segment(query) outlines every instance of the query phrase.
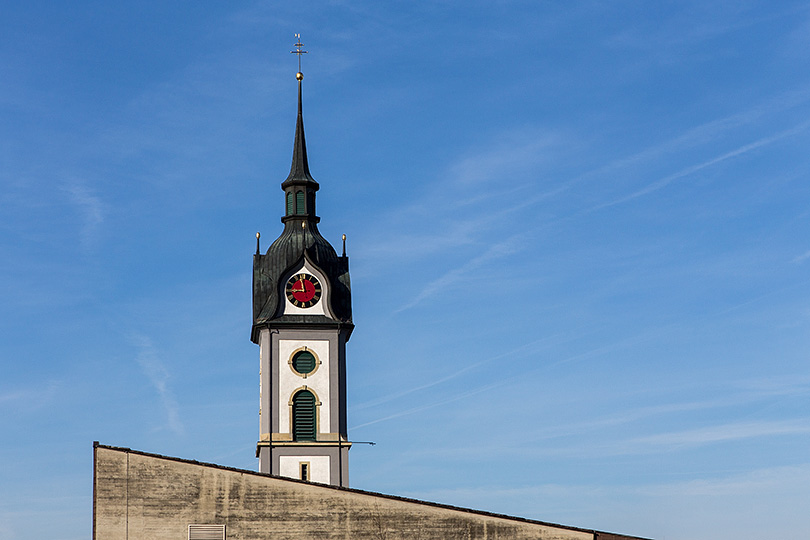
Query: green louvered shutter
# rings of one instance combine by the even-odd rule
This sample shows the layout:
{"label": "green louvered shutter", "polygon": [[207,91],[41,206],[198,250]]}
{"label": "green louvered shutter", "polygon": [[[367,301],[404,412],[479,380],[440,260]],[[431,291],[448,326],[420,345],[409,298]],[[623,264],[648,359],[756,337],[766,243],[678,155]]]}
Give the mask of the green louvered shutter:
{"label": "green louvered shutter", "polygon": [[286,215],[292,215],[294,210],[293,196],[292,192],[287,192],[286,197]]}
{"label": "green louvered shutter", "polygon": [[310,392],[306,390],[302,390],[293,396],[293,441],[309,441],[316,440],[315,400],[315,396]]}
{"label": "green louvered shutter", "polygon": [[296,193],[296,214],[305,214],[305,200],[304,196],[305,196],[303,192],[300,191]]}
{"label": "green louvered shutter", "polygon": [[316,361],[314,355],[308,351],[300,351],[293,358],[293,367],[298,373],[307,374],[311,372],[315,369]]}

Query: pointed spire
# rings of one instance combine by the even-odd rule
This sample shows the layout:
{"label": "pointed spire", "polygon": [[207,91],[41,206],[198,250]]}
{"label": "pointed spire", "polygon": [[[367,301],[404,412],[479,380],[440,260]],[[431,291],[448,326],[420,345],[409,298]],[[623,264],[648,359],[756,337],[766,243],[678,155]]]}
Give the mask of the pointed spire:
{"label": "pointed spire", "polygon": [[290,172],[287,178],[280,186],[285,193],[285,215],[281,218],[283,223],[296,222],[303,220],[312,223],[317,223],[319,219],[316,214],[316,193],[319,189],[319,185],[312,177],[309,171],[304,131],[302,99],[302,82],[304,77],[300,67],[301,55],[307,52],[302,50],[303,44],[300,40],[300,34],[295,34],[299,41],[295,44],[296,50],[291,52],[298,55],[299,61],[299,71],[295,74],[298,82],[298,106],[292,162]]}
{"label": "pointed spire", "polygon": [[292,163],[290,173],[281,187],[285,187],[289,182],[296,181],[315,182],[309,171],[306,148],[302,108],[302,86],[303,74],[299,71],[296,75],[298,82],[298,110],[295,133]]}

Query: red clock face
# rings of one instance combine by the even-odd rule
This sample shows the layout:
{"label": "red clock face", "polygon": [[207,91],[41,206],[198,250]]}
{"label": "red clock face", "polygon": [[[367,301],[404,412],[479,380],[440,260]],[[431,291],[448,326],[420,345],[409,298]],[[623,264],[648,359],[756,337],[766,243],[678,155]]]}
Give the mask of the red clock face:
{"label": "red clock face", "polygon": [[298,308],[308,308],[314,305],[319,301],[322,292],[320,284],[315,276],[308,274],[301,273],[291,277],[288,281],[286,287],[286,295],[289,301]]}

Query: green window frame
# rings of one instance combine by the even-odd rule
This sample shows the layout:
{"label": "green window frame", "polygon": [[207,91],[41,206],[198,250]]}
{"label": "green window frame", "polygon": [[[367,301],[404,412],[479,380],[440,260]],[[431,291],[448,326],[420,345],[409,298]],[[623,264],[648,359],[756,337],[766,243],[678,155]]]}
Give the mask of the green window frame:
{"label": "green window frame", "polygon": [[292,433],[294,441],[312,441],[316,440],[316,412],[315,397],[313,393],[307,390],[302,390],[293,395],[292,417],[293,415],[293,426]]}

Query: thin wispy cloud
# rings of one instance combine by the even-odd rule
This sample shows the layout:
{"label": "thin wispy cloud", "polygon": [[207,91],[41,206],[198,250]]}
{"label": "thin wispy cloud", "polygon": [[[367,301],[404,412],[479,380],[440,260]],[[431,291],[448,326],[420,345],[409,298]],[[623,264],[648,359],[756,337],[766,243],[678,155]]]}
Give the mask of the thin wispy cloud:
{"label": "thin wispy cloud", "polygon": [[21,401],[30,399],[35,393],[31,391],[16,390],[14,391],[7,392],[0,394],[0,403],[6,402]]}
{"label": "thin wispy cloud", "polygon": [[[521,133],[501,134],[482,148],[467,152],[447,165],[431,186],[431,191],[452,191],[455,195],[443,202],[442,213],[443,220],[439,224],[439,234],[433,225],[428,231],[420,226],[429,217],[432,224],[435,218],[435,208],[425,206],[423,196],[386,213],[386,219],[397,224],[391,229],[403,231],[392,236],[389,231],[383,238],[366,246],[366,252],[376,258],[412,260],[446,250],[479,243],[484,235],[500,228],[511,216],[557,194],[558,188],[536,193],[534,189],[538,183],[538,167],[549,158],[549,149],[558,143],[558,136],[546,134],[527,134]],[[515,181],[507,187],[502,184],[505,178]],[[509,204],[492,203],[509,200]]]}
{"label": "thin wispy cloud", "polygon": [[[506,455],[541,457],[575,454],[598,455],[655,454],[750,438],[790,435],[802,435],[810,431],[810,423],[803,419],[786,422],[754,421],[740,422],[627,439],[611,440],[610,432],[616,428],[657,418],[676,417],[683,418],[683,413],[700,413],[714,410],[746,407],[764,403],[771,398],[787,395],[805,395],[810,393],[810,388],[805,386],[797,389],[786,383],[768,387],[767,391],[755,387],[729,395],[727,388],[714,388],[714,392],[724,397],[706,400],[673,401],[665,404],[630,407],[621,412],[583,421],[571,421],[567,418],[565,423],[544,425],[538,432],[524,432],[519,444],[509,440],[488,446],[431,448],[425,451],[435,456],[475,455],[483,459]],[[573,446],[552,446],[548,442],[584,436],[590,438],[602,430],[609,430],[599,437],[605,444],[584,448],[578,443]],[[432,403],[415,410],[409,410],[391,416],[396,417],[423,411],[443,403]],[[517,377],[510,378],[491,385],[515,384]],[[747,385],[745,381],[730,383],[726,386],[734,388]],[[690,389],[680,389],[677,394]],[[489,390],[489,384],[483,390]]]}
{"label": "thin wispy cloud", "polygon": [[[393,240],[389,237],[369,249],[374,253],[393,252],[402,257],[412,258],[431,254],[441,250],[473,243],[476,235],[498,228],[509,215],[561,195],[578,184],[614,176],[632,169],[638,174],[651,164],[659,162],[664,156],[671,156],[697,146],[712,144],[745,126],[749,126],[771,115],[790,110],[810,101],[810,90],[805,87],[781,93],[743,111],[692,128],[666,141],[656,144],[627,157],[617,159],[569,180],[550,185],[540,182],[530,183],[520,189],[522,195],[506,208],[478,212],[471,208],[472,214],[463,214],[454,218],[442,234],[413,232]],[[459,197],[448,203],[457,209],[486,202],[496,197],[505,198],[503,191],[481,192],[480,185],[509,177],[524,177],[528,180],[537,177],[537,168],[550,158],[545,154],[559,144],[559,135],[542,134],[529,136],[523,144],[509,144],[493,142],[488,150],[470,153],[457,159],[449,165],[443,181],[459,186],[477,189],[468,197]],[[658,191],[679,180],[716,165],[759,149],[807,130],[810,125],[809,121],[770,136],[764,137],[697,164],[686,167],[625,195],[557,219],[565,221],[606,208],[622,204]],[[405,219],[409,213],[421,214],[426,211],[424,204],[409,204],[400,209],[400,218]],[[413,302],[401,307],[399,311],[406,309],[422,300],[423,296]],[[514,134],[501,136],[510,139],[521,139]],[[548,228],[553,223],[542,223],[539,228]],[[422,293],[429,295],[428,287]]]}
{"label": "thin wispy cloud", "polygon": [[153,343],[147,336],[137,335],[131,338],[138,350],[136,360],[143,372],[158,395],[166,416],[166,424],[176,435],[183,435],[185,430],[180,418],[178,405],[169,385],[170,374]]}
{"label": "thin wispy cloud", "polygon": [[[615,159],[603,165],[560,183],[541,197],[526,202],[535,203],[550,197],[562,194],[580,184],[617,176],[619,173],[626,175],[630,170],[642,171],[651,164],[657,164],[663,159],[696,147],[713,144],[743,127],[750,126],[763,119],[779,113],[791,110],[810,101],[810,88],[802,87],[793,90],[782,92],[747,109],[691,128],[667,140],[657,143],[631,155]],[[795,135],[807,129],[810,122],[804,122],[792,128],[758,140],[699,164],[687,167],[620,198],[588,208],[564,219],[569,219],[605,208],[623,203],[658,190],[679,179],[716,164],[768,145],[781,139]]]}
{"label": "thin wispy cloud", "polygon": [[759,377],[752,379],[746,379],[730,382],[731,386],[737,388],[763,396],[785,396],[802,395],[810,393],[810,375],[802,373],[796,373],[786,377],[773,377],[767,378]]}
{"label": "thin wispy cloud", "polygon": [[458,401],[496,388],[504,385],[508,381],[501,381],[482,386],[470,391],[461,393],[451,397],[417,407],[412,408],[405,410],[380,418],[351,427],[350,429],[358,429],[382,422],[405,416]]}
{"label": "thin wispy cloud", "polygon": [[[527,439],[523,437],[520,441],[504,440],[485,445],[467,446],[444,446],[420,450],[420,455],[445,456],[465,455],[470,458],[482,459],[509,456],[537,459],[564,456],[594,457],[660,455],[682,452],[712,445],[734,444],[740,441],[755,439],[771,439],[795,436],[805,437],[810,431],[810,420],[801,419],[785,421],[737,422],[639,437],[616,438],[607,433],[595,440],[593,430],[583,431],[566,427],[555,429],[551,427],[547,437],[545,431],[541,437]],[[548,442],[556,439],[567,439],[576,435],[588,437],[588,445],[582,445],[581,438],[555,445]],[[417,412],[409,410],[362,425],[368,425]],[[421,410],[431,406],[426,404]],[[581,428],[589,427],[582,423]],[[607,427],[593,425],[590,427]]]}
{"label": "thin wispy cloud", "polygon": [[[527,377],[531,374],[564,363],[602,354],[607,350],[621,344],[612,344],[612,345],[595,349],[560,360],[549,362],[539,361],[534,369],[525,370],[518,375],[510,374],[493,382],[490,378],[490,383],[477,386],[465,392],[461,392],[446,399],[429,403],[424,405],[399,412],[355,426],[357,428],[420,412],[491,390]],[[476,362],[452,374],[433,382],[415,387],[393,395],[362,405],[359,409],[388,402],[409,394],[444,383],[457,378],[474,369],[492,361],[507,357],[512,357],[526,351],[526,358],[537,356],[529,351],[546,340],[541,338],[508,351]]]}
{"label": "thin wispy cloud", "polygon": [[576,435],[586,435],[599,429],[610,428],[634,423],[652,418],[691,412],[698,412],[747,405],[758,400],[757,396],[741,395],[722,399],[675,402],[662,405],[634,407],[620,413],[614,414],[584,422],[576,422],[558,426],[549,426],[544,429],[541,435],[532,440],[547,440]]}
{"label": "thin wispy cloud", "polygon": [[[503,497],[517,496],[521,497],[570,496],[584,497],[595,492],[606,490],[612,493],[629,491],[645,497],[663,497],[668,498],[685,496],[689,497],[711,495],[740,496],[747,493],[770,492],[787,484],[804,485],[810,484],[810,464],[804,463],[792,466],[759,468],[741,473],[733,473],[687,481],[659,482],[641,485],[613,486],[604,486],[593,484],[572,484],[536,483],[526,486],[506,486],[483,489],[476,488],[440,489],[430,493],[478,495],[493,493]],[[438,500],[447,500],[448,496],[439,496]]]}
{"label": "thin wispy cloud", "polygon": [[81,220],[80,233],[80,244],[84,250],[88,250],[92,248],[97,244],[99,229],[105,218],[105,205],[101,198],[82,181],[75,180],[63,184],[63,189],[68,195],[70,201],[77,209]]}
{"label": "thin wispy cloud", "polygon": [[477,186],[487,182],[506,179],[515,180],[537,168],[542,162],[550,159],[550,150],[558,143],[559,137],[548,134],[528,134],[523,131],[498,136],[494,144],[487,144],[484,148],[458,160],[450,166],[450,176],[456,183],[467,186]]}
{"label": "thin wispy cloud", "polygon": [[787,486],[801,486],[805,489],[810,483],[810,464],[804,463],[792,466],[772,467],[756,469],[739,474],[725,475],[718,478],[706,478],[680,482],[637,487],[639,493],[648,496],[661,496],[665,497],[682,496],[692,497],[705,496],[715,496],[738,497],[748,494],[755,494],[780,492],[784,493]]}
{"label": "thin wispy cloud", "polygon": [[744,126],[748,126],[763,118],[794,108],[810,101],[810,88],[799,88],[794,90],[783,92],[742,111],[689,128],[682,133],[662,142],[653,145],[627,157],[619,158],[593,171],[586,173],[585,177],[593,175],[601,176],[617,170],[623,170],[633,166],[651,163],[657,163],[663,157],[709,143],[712,143]]}
{"label": "thin wispy cloud", "polygon": [[[448,403],[453,402],[514,382],[519,379],[524,379],[534,373],[566,363],[583,360],[600,355],[617,348],[649,338],[653,332],[647,332],[600,347],[560,359],[552,360],[537,357],[537,351],[531,350],[546,340],[542,339],[533,341],[498,355],[480,360],[463,368],[452,374],[433,382],[415,387],[361,406],[363,408],[391,401],[403,396],[453,380],[478,367],[495,360],[506,357],[512,357],[524,351],[526,359],[532,358],[536,367],[522,371],[519,375],[511,374],[505,376],[499,380],[475,387],[469,391],[457,394],[445,400],[430,403],[403,411],[356,426],[361,427],[424,411]],[[672,330],[671,325],[660,329],[656,329],[655,333]]]}
{"label": "thin wispy cloud", "polygon": [[468,274],[489,262],[517,252],[523,247],[522,235],[515,235],[505,241],[492,245],[482,254],[468,261],[461,266],[447,272],[435,280],[429,283],[410,301],[394,311],[395,314],[404,311],[417,305],[426,299],[435,295],[441,291],[454,286],[465,279]]}
{"label": "thin wispy cloud", "polygon": [[801,263],[810,258],[810,249],[802,254],[794,258],[791,262],[794,263]]}
{"label": "thin wispy cloud", "polygon": [[751,143],[742,146],[701,163],[687,167],[677,172],[651,183],[644,187],[624,196],[609,202],[592,207],[586,212],[591,212],[624,203],[662,189],[675,181],[693,174],[701,170],[760,148],[785,138],[805,131],[810,125],[810,120],[766,138],[765,137]]}
{"label": "thin wispy cloud", "polygon": [[62,383],[55,381],[51,381],[36,387],[20,388],[5,391],[0,394],[0,406],[5,406],[14,407],[17,411],[22,407],[32,409],[39,409],[52,403],[57,391],[60,387]]}
{"label": "thin wispy cloud", "polygon": [[639,454],[664,451],[678,451],[695,447],[762,437],[775,437],[793,435],[802,435],[810,433],[810,420],[806,419],[792,420],[729,423],[689,430],[670,432],[632,439],[611,448],[602,447],[601,451],[624,454]]}
{"label": "thin wispy cloud", "polygon": [[431,380],[429,383],[418,385],[402,391],[387,395],[381,398],[357,405],[352,407],[353,411],[374,407],[396,400],[414,393],[440,385],[456,379],[484,365],[503,358],[512,357],[551,339],[551,336],[530,342],[502,353],[488,357],[473,363],[465,363],[464,367],[455,370],[450,374],[446,376]]}
{"label": "thin wispy cloud", "polygon": [[[420,391],[444,384],[497,359],[508,357],[513,358],[521,353],[527,358],[533,358],[534,369],[523,370],[519,376],[510,374],[500,379],[451,396],[447,399],[404,410],[358,425],[354,429],[421,412],[528,378],[533,374],[565,364],[587,360],[642,343],[660,336],[683,330],[679,323],[671,323],[612,342],[580,353],[557,359],[543,357],[535,348],[547,339],[536,340],[506,352],[468,364],[450,375],[356,406],[352,410],[360,410],[381,405]],[[810,388],[805,381],[792,379],[788,381],[775,382],[763,388],[758,384],[754,389],[716,399],[679,402],[630,409],[619,414],[584,422],[569,423],[564,426],[546,426],[540,439],[552,439],[591,432],[595,429],[632,423],[652,417],[680,413],[749,405],[768,397],[807,394]],[[803,427],[781,425],[775,426],[766,422],[739,423],[736,430],[729,426],[720,429],[710,428],[681,433],[681,443],[686,443],[688,434],[692,435],[693,444],[697,444],[702,436],[706,443],[714,438],[719,441],[734,438],[772,434],[803,433],[810,430],[810,424]],[[628,443],[634,452],[644,447],[663,446],[667,438],[676,439],[678,434],[649,436],[643,439],[644,443],[635,441]],[[751,385],[742,381],[728,385],[746,387]],[[549,453],[569,452],[568,449],[558,451],[548,448]],[[614,448],[607,453],[625,453]],[[707,314],[704,318],[711,318],[713,314]]]}
{"label": "thin wispy cloud", "polygon": [[[538,179],[539,170],[546,162],[554,159],[554,149],[561,146],[561,135],[544,132],[534,133],[526,129],[499,135],[485,147],[471,150],[452,161],[437,181],[454,186],[461,196],[448,201],[446,211],[468,209],[448,222],[440,235],[433,230],[422,233],[417,230],[393,238],[389,235],[368,247],[369,253],[411,259],[473,243],[487,231],[497,230],[510,215],[562,195],[578,184],[600,180],[633,171],[635,175],[644,174],[644,169],[666,157],[697,147],[712,144],[745,126],[749,126],[771,115],[790,110],[810,101],[810,89],[799,88],[778,94],[747,109],[691,128],[665,141],[658,143],[629,156],[616,159],[567,181],[548,182]],[[659,190],[678,180],[720,163],[753,151],[806,130],[810,122],[805,122],[792,128],[739,147],[709,160],[686,167],[619,198],[584,209],[556,219],[565,221],[609,207],[625,203]],[[428,210],[420,199],[419,203],[409,203],[390,213],[400,221],[411,223]],[[482,191],[481,185],[505,179],[524,179],[526,184],[509,191],[498,190]],[[479,207],[496,198],[512,200],[510,204],[503,208]],[[538,228],[547,228],[554,223],[542,223]],[[413,307],[408,303],[401,310]]]}
{"label": "thin wispy cloud", "polygon": [[[449,213],[465,206],[471,207],[464,212],[457,213],[439,225],[439,232],[433,227],[429,230],[425,230],[394,234],[387,234],[365,248],[368,257],[389,262],[405,259],[411,261],[417,258],[425,257],[442,251],[481,243],[486,234],[498,230],[515,214],[553,196],[558,190],[527,195],[522,187],[509,190],[499,190],[475,194],[470,197],[449,201],[445,211]],[[426,212],[424,205],[417,206],[410,204],[400,210],[398,220],[410,223],[418,222],[423,219]],[[511,199],[515,201],[507,205],[500,205],[495,209],[488,203],[495,199],[502,200]]]}

